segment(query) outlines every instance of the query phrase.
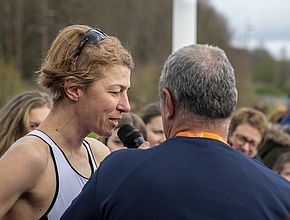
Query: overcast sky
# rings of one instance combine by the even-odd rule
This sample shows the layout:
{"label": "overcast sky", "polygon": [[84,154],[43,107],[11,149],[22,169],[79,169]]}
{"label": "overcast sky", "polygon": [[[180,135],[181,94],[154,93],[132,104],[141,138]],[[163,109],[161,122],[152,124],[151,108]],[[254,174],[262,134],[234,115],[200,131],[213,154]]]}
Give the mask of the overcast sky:
{"label": "overcast sky", "polygon": [[236,46],[251,48],[255,47],[257,45],[262,45],[270,51],[277,58],[281,57],[281,51],[283,47],[287,48],[286,54],[289,59],[290,57],[290,0],[209,0],[216,10],[226,18],[229,27],[232,32],[233,41],[232,44]]}

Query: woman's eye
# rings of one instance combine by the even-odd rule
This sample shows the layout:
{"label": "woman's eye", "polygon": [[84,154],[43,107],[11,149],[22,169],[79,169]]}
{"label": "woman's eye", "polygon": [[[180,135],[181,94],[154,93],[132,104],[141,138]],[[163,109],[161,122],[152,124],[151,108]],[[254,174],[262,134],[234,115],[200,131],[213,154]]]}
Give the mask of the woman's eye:
{"label": "woman's eye", "polygon": [[154,130],[153,133],[157,135],[163,134],[163,131],[158,130]]}
{"label": "woman's eye", "polygon": [[115,140],[114,143],[117,144],[121,144],[121,141],[119,140]]}

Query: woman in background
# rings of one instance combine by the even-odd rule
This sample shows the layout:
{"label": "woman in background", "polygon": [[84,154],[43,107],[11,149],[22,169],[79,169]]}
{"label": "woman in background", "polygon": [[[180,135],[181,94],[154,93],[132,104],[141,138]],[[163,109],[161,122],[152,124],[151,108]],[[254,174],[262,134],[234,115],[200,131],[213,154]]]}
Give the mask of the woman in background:
{"label": "woman in background", "polygon": [[0,158],[7,150],[16,140],[25,135],[31,131],[37,128],[40,124],[45,119],[52,107],[53,103],[52,98],[47,94],[42,92],[36,91],[29,91],[21,94],[11,100],[5,105],[4,105],[0,111]]}
{"label": "woman in background", "polygon": [[123,113],[121,118],[119,121],[118,125],[115,129],[110,137],[100,137],[99,140],[107,146],[111,152],[125,148],[122,142],[119,138],[117,134],[119,128],[126,124],[130,124],[131,125],[137,129],[140,130],[141,134],[146,141],[147,137],[146,128],[142,119],[137,115],[134,113],[131,112],[127,113]]}
{"label": "woman in background", "polygon": [[140,115],[144,122],[146,126],[147,136],[151,147],[161,144],[166,139],[164,134],[162,120],[159,101],[154,103],[151,103],[144,107],[141,112]]}
{"label": "woman in background", "polygon": [[275,163],[273,167],[273,171],[274,171],[289,181],[290,181],[290,151],[289,151],[280,155]]}

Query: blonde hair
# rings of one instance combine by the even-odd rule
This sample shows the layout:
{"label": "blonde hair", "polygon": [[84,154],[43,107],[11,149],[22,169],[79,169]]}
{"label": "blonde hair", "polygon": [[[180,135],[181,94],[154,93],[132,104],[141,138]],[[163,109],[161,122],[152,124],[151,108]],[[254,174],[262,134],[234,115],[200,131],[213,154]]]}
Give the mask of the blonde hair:
{"label": "blonde hair", "polygon": [[69,77],[74,77],[76,81],[73,85],[83,88],[87,88],[94,82],[102,78],[105,72],[108,67],[115,64],[124,65],[131,69],[135,66],[134,65],[131,54],[125,49],[117,38],[108,36],[94,44],[90,43],[85,44],[76,62],[74,62],[74,56],[77,48],[84,34],[91,27],[83,25],[73,25],[65,28],[59,32],[56,38],[53,42],[49,50],[46,58],[39,72],[40,74],[38,81],[38,84],[42,87],[48,89],[53,97],[54,102],[60,101],[65,95],[64,90],[64,81]]}
{"label": "blonde hair", "polygon": [[48,94],[41,92],[33,91],[23,93],[11,100],[5,105],[0,110],[0,123],[1,127],[0,132],[0,158],[15,141],[23,136],[28,133],[30,127],[29,122],[29,114],[32,109],[46,106],[52,108],[53,103],[51,98]]}

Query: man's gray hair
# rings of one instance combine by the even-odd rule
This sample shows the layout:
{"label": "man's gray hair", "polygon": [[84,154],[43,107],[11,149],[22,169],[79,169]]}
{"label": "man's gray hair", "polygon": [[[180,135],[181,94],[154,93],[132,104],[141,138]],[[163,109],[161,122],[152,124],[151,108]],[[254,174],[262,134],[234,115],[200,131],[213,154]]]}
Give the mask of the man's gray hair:
{"label": "man's gray hair", "polygon": [[166,88],[170,93],[175,104],[182,113],[183,119],[187,120],[191,118],[192,114],[211,119],[223,119],[231,117],[235,109],[236,103],[236,92],[234,70],[223,50],[217,47],[206,45],[190,45],[182,48],[170,55],[164,65],[159,83],[159,89],[161,100],[162,98],[162,89]]}

